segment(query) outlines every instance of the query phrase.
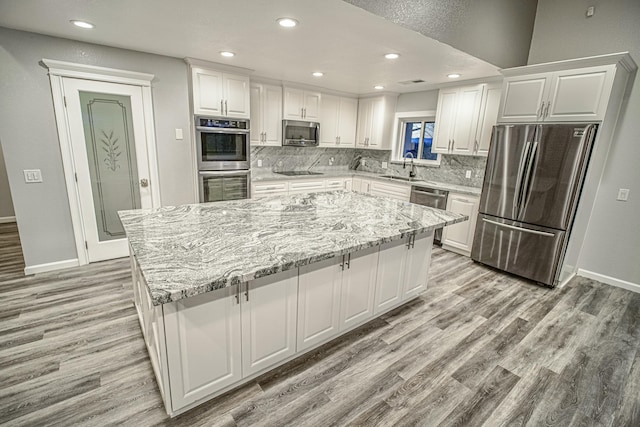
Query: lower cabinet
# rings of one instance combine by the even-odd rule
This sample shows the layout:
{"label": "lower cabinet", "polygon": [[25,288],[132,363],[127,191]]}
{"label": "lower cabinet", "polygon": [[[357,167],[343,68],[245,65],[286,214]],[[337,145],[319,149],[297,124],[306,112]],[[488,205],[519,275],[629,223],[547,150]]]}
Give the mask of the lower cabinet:
{"label": "lower cabinet", "polygon": [[433,233],[409,235],[403,239],[244,283],[158,306],[152,306],[147,286],[132,256],[135,304],[156,377],[168,414],[174,416],[227,391],[375,317],[404,303],[426,288]]}
{"label": "lower cabinet", "polygon": [[371,183],[370,192],[372,195],[388,197],[408,202],[410,200],[411,190],[411,186],[404,184],[396,184],[389,182],[385,182],[377,181],[373,180]]}
{"label": "lower cabinet", "polygon": [[472,248],[476,222],[479,206],[479,199],[477,196],[449,193],[446,210],[469,216],[469,220],[445,227],[443,231],[442,240],[442,248],[464,255],[469,256]]}
{"label": "lower cabinet", "polygon": [[352,181],[352,190],[355,191],[368,194],[372,191],[371,190],[372,181],[370,180],[357,177],[354,177]]}

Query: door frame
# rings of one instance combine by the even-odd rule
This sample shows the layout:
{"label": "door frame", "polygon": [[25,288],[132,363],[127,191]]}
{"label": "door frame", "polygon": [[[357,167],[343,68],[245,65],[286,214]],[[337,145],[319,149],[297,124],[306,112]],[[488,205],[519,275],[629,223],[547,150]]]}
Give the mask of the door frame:
{"label": "door frame", "polygon": [[151,85],[154,75],[150,74],[109,68],[66,62],[48,59],[42,59],[42,63],[48,68],[53,100],[54,111],[57,128],[69,205],[79,265],[89,264],[89,259],[81,210],[80,200],[76,180],[76,167],[73,160],[73,151],[70,136],[70,131],[62,82],[62,77],[138,86],[142,89],[143,114],[146,139],[145,144],[148,155],[150,185],[151,189],[152,208],[161,207],[157,161],[157,156]]}

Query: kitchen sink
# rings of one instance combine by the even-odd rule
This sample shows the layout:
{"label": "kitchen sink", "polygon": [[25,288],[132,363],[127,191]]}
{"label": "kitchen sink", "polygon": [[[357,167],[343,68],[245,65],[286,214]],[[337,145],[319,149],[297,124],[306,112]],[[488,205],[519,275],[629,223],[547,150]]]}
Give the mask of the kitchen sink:
{"label": "kitchen sink", "polygon": [[323,173],[319,172],[314,172],[310,171],[306,170],[308,171],[287,171],[275,172],[275,173],[287,176],[299,176],[318,175],[323,175]]}
{"label": "kitchen sink", "polygon": [[418,179],[414,177],[408,177],[392,175],[382,175],[382,178],[387,178],[405,181],[417,181]]}

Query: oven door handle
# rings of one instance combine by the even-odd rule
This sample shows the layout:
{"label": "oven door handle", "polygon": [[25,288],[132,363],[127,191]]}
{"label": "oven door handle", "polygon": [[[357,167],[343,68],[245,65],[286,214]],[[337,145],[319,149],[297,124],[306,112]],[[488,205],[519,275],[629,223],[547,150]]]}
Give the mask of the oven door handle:
{"label": "oven door handle", "polygon": [[227,134],[246,134],[250,133],[250,129],[240,129],[220,128],[216,128],[202,127],[196,126],[196,130],[200,132],[208,133]]}
{"label": "oven door handle", "polygon": [[199,171],[199,175],[205,176],[247,176],[251,173],[250,172],[249,170],[235,170],[231,171]]}

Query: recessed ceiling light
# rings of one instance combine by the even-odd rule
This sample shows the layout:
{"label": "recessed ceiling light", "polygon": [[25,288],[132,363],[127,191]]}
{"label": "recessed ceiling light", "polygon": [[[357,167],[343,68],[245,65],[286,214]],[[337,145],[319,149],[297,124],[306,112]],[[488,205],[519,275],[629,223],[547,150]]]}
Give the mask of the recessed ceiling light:
{"label": "recessed ceiling light", "polygon": [[453,73],[451,74],[450,74],[446,77],[453,79],[461,77],[461,75],[457,73]]}
{"label": "recessed ceiling light", "polygon": [[396,53],[388,53],[383,56],[388,59],[397,59],[400,55]]}
{"label": "recessed ceiling light", "polygon": [[325,74],[322,72],[314,72],[311,74],[315,77],[321,77]]}
{"label": "recessed ceiling light", "polygon": [[384,89],[384,86],[381,85],[377,85],[373,87],[375,88],[373,89],[380,90]]}
{"label": "recessed ceiling light", "polygon": [[222,51],[221,50],[220,55],[226,57],[231,57],[235,56],[235,53],[228,51]]}
{"label": "recessed ceiling light", "polygon": [[297,26],[298,22],[298,21],[292,18],[280,18],[278,19],[277,20],[278,24],[283,27],[290,28]]}
{"label": "recessed ceiling light", "polygon": [[71,20],[70,22],[74,25],[81,28],[90,29],[94,28],[94,24],[89,23],[89,22],[77,20]]}

